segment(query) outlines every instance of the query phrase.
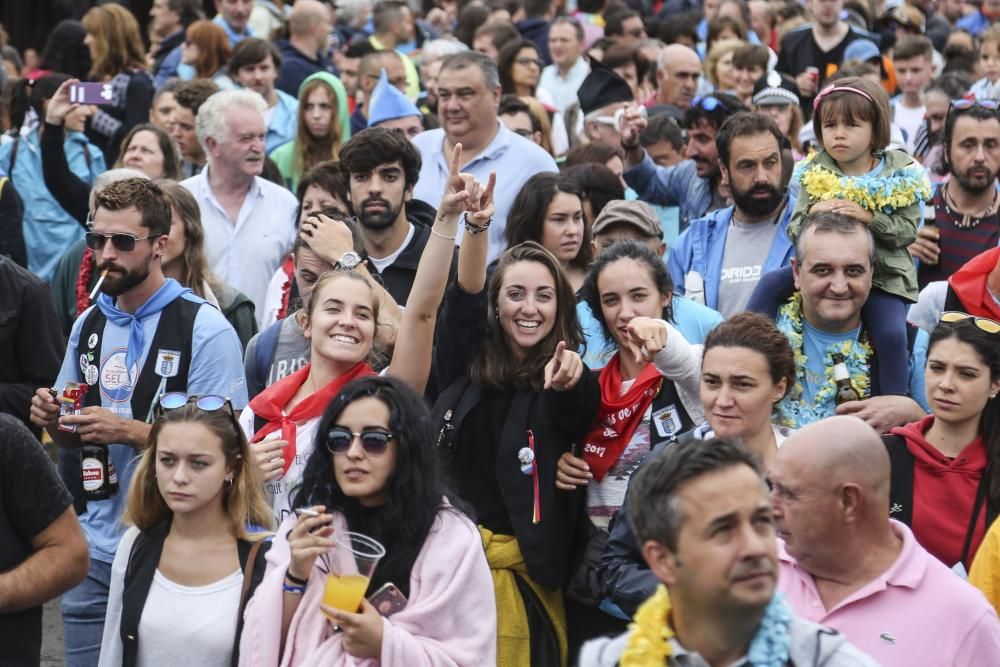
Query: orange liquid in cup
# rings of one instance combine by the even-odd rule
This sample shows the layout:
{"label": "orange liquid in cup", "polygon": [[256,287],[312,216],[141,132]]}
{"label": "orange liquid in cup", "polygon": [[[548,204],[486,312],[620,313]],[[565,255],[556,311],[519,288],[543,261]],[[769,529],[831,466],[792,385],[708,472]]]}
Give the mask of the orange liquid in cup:
{"label": "orange liquid in cup", "polygon": [[327,576],[323,600],[324,605],[350,613],[357,613],[360,608],[362,599],[369,585],[369,577],[355,574],[342,576],[331,574]]}

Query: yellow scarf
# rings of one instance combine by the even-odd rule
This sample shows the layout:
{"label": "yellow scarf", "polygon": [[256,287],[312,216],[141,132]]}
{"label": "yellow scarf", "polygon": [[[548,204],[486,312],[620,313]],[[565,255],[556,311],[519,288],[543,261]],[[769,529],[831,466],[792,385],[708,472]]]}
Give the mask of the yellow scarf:
{"label": "yellow scarf", "polygon": [[629,628],[630,632],[627,646],[619,663],[620,667],[642,667],[649,666],[662,667],[671,653],[670,639],[675,635],[667,621],[671,610],[669,595],[664,585],[660,584],[654,595],[649,598],[639,607]]}
{"label": "yellow scarf", "polygon": [[515,573],[527,583],[541,602],[556,631],[560,649],[560,666],[567,667],[567,645],[565,613],[561,592],[542,588],[529,577],[516,537],[496,534],[479,525],[494,585],[497,609],[498,636],[497,667],[530,667],[530,641],[531,633],[523,600],[515,580]]}

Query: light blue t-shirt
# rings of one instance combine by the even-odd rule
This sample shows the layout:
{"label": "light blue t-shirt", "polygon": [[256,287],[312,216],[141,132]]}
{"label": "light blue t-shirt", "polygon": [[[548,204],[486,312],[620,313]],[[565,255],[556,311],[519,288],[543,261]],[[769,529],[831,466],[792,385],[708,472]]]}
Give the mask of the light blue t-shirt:
{"label": "light blue t-shirt", "polygon": [[803,351],[806,357],[806,371],[803,385],[803,402],[814,403],[814,398],[822,386],[826,385],[826,355],[830,345],[857,340],[860,333],[860,324],[857,328],[841,333],[827,333],[813,327],[803,317]]}
{"label": "light blue t-shirt", "polygon": [[[90,391],[101,390],[101,406],[124,418],[145,420],[147,415],[132,415],[130,399],[140,371],[145,363],[160,317],[160,312],[143,320],[145,347],[131,368],[126,371],[125,362],[130,328],[107,321],[100,343],[100,350],[94,350],[89,340],[80,342],[80,330],[95,305],[85,311],[74,323],[62,366],[54,386],[61,389],[68,382],[83,382],[89,366],[96,366],[98,382]],[[189,395],[213,394],[229,397],[235,410],[242,410],[248,402],[240,342],[234,329],[216,308],[206,304],[198,312],[193,329],[192,354],[187,389]],[[92,558],[111,564],[124,529],[121,520],[126,504],[127,492],[138,460],[136,450],[126,445],[110,444],[109,452],[119,478],[120,492],[105,501],[88,501],[86,513],[78,517],[87,538]],[[188,293],[181,297],[197,302],[201,299]]]}
{"label": "light blue t-shirt", "polygon": [[[708,334],[723,318],[717,311],[675,294],[672,299],[673,318],[671,322],[690,344],[702,344]],[[607,348],[600,322],[595,318],[587,302],[581,301],[577,303],[577,317],[584,334],[586,349],[582,359],[590,369],[602,369],[613,355],[617,348]]]}

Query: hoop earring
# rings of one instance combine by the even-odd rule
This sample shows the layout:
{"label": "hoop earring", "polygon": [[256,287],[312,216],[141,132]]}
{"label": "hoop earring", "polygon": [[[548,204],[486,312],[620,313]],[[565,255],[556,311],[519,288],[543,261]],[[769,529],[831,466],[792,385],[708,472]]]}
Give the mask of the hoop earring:
{"label": "hoop earring", "polygon": [[229,490],[232,488],[233,484],[233,479],[229,478],[224,480],[224,488],[225,490]]}

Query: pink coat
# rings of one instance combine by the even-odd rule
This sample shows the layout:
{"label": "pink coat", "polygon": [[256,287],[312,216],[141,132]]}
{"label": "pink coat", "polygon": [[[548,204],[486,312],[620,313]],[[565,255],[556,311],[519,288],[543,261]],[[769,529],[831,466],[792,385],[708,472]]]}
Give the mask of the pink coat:
{"label": "pink coat", "polygon": [[[291,622],[281,666],[368,667],[491,667],[496,664],[497,622],[493,583],[478,530],[468,518],[449,508],[441,510],[413,566],[408,604],[404,609],[384,619],[381,660],[353,658],[344,651],[341,635],[333,632],[330,623],[318,608],[323,594],[325,574],[314,565],[306,591]],[[281,524],[267,557],[268,564],[265,576],[247,607],[240,647],[240,666],[275,667],[279,665],[280,637],[283,597],[282,587],[290,558],[289,546],[285,537],[297,519],[293,514]],[[336,531],[347,530],[343,518],[338,515],[333,523]]]}

